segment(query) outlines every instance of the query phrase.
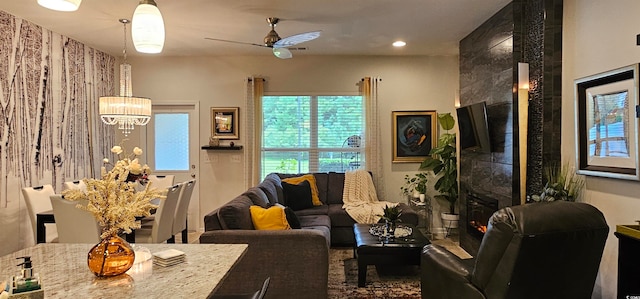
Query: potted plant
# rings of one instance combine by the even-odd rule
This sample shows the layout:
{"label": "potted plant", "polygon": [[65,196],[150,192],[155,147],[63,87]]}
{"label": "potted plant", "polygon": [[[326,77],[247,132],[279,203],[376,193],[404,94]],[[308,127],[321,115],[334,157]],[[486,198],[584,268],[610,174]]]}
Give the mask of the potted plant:
{"label": "potted plant", "polygon": [[585,183],[583,177],[576,175],[574,170],[567,162],[562,167],[555,163],[554,163],[544,168],[544,175],[546,183],[541,194],[532,196],[531,199],[536,202],[546,202],[559,200],[572,201],[578,200],[582,192]]}
{"label": "potted plant", "polygon": [[433,187],[441,194],[433,196],[438,199],[445,199],[449,204],[449,213],[442,213],[443,223],[448,228],[457,227],[457,221],[460,217],[455,212],[455,205],[458,198],[458,184],[456,142],[456,133],[449,133],[449,130],[453,129],[455,123],[454,119],[450,113],[438,114],[438,121],[442,129],[447,131],[439,137],[437,145],[430,151],[430,155],[420,165],[420,170],[432,170],[435,176],[440,176]]}
{"label": "potted plant", "polygon": [[385,205],[383,211],[383,215],[379,215],[385,220],[385,229],[388,235],[392,236],[394,235],[397,222],[401,222],[400,215],[401,217],[402,211],[398,205],[392,206]]}
{"label": "potted plant", "polygon": [[405,184],[401,188],[402,193],[406,195],[411,195],[415,198],[420,198],[422,202],[424,200],[427,187],[427,173],[421,172],[413,175],[414,176],[405,175]]}

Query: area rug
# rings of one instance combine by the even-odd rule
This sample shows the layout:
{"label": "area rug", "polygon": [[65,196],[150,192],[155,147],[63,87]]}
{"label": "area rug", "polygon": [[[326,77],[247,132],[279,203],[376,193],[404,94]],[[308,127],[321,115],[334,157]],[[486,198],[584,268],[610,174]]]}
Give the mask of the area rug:
{"label": "area rug", "polygon": [[359,288],[357,285],[357,260],[353,257],[353,248],[331,248],[330,253],[328,298],[333,299],[337,298],[354,299],[387,298],[392,298],[417,299],[421,298],[420,281],[420,270],[419,266],[376,267],[372,265],[368,266],[367,271],[366,286]]}

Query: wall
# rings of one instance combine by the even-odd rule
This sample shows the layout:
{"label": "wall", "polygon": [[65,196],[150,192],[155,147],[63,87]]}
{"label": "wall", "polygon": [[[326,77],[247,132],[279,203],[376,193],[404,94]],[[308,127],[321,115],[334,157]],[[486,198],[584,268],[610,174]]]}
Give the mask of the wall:
{"label": "wall", "polygon": [[[572,82],[576,79],[640,62],[640,47],[636,46],[636,36],[640,31],[640,19],[636,16],[640,9],[640,2],[636,0],[623,0],[615,1],[615,5],[604,1],[594,0],[564,0],[563,64],[562,121],[562,159],[571,161],[575,161],[574,86]],[[617,239],[613,234],[616,225],[625,224],[632,224],[639,219],[640,203],[640,182],[594,177],[586,177],[586,189],[583,200],[601,209],[611,229],[605,248],[593,298],[615,298],[617,279],[617,256],[618,246]]]}
{"label": "wall", "polygon": [[[298,55],[289,60],[281,60],[272,56],[244,57],[225,56],[221,57],[135,57],[131,59],[134,90],[136,94],[147,96],[153,100],[169,102],[190,101],[200,101],[200,145],[207,145],[210,132],[210,107],[240,107],[241,129],[241,138],[236,144],[245,145],[242,134],[244,124],[243,111],[245,106],[246,78],[253,75],[266,78],[265,93],[289,92],[358,92],[356,84],[363,76],[380,76],[382,80],[379,90],[382,139],[383,173],[373,175],[383,175],[384,184],[379,191],[385,201],[404,201],[399,192],[404,175],[417,172],[418,163],[391,164],[391,112],[398,110],[436,110],[440,113],[454,111],[454,94],[458,87],[458,57],[432,57],[310,56]],[[199,178],[201,217],[239,194],[246,189],[243,172],[244,158],[238,163],[230,162],[231,155],[238,155],[234,152],[200,151]]]}
{"label": "wall", "polygon": [[110,93],[114,88],[114,58],[71,39],[44,29],[34,24],[0,11],[0,211],[0,256],[34,244],[34,236],[20,188],[52,183],[57,192],[61,192],[63,182],[91,176],[100,167],[102,158],[109,152],[103,144],[113,138],[112,130],[101,124],[93,113],[99,95]]}

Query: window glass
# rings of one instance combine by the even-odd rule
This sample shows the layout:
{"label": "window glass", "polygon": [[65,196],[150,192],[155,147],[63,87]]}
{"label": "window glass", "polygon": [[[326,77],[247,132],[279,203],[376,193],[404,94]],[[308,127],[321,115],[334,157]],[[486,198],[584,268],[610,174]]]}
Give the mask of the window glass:
{"label": "window glass", "polygon": [[356,169],[363,165],[364,155],[362,140],[364,117],[362,96],[333,95],[329,96],[304,96],[263,96],[263,130],[261,163],[262,177],[272,172],[289,173],[328,172],[328,171],[343,172]]}
{"label": "window glass", "polygon": [[162,171],[184,171],[189,170],[189,150],[188,146],[189,134],[189,117],[188,113],[171,113],[169,114],[159,113],[154,115],[155,147],[155,170]]}

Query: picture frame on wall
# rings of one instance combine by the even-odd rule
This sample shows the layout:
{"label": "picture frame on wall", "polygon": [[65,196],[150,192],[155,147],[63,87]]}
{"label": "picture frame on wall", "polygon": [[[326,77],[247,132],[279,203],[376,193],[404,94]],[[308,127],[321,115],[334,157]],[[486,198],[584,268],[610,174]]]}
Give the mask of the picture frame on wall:
{"label": "picture frame on wall", "polygon": [[239,107],[229,107],[223,108],[215,107],[211,107],[211,137],[219,139],[223,139],[234,140],[239,139]]}
{"label": "picture frame on wall", "polygon": [[635,64],[575,80],[576,145],[576,170],[578,174],[632,180],[640,180],[638,152],[638,120],[637,116],[638,98],[638,79],[639,65]]}
{"label": "picture frame on wall", "polygon": [[436,111],[392,111],[392,118],[393,126],[392,133],[393,152],[392,163],[420,163],[428,156],[432,148],[436,146],[438,136],[437,131],[437,115]]}

